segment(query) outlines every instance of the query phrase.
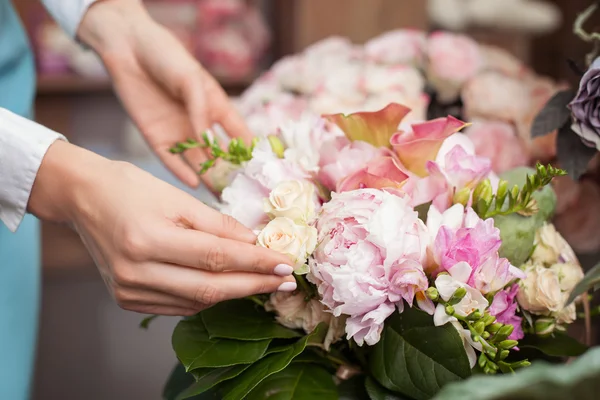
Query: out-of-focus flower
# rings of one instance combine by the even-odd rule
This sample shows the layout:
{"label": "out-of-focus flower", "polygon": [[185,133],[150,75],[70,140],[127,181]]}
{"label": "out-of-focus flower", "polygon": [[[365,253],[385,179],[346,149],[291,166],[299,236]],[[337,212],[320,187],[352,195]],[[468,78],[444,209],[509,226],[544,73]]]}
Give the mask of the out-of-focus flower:
{"label": "out-of-focus flower", "polygon": [[[422,279],[419,266],[425,257],[428,236],[424,225],[410,205],[408,199],[384,191],[368,189],[332,194],[332,200],[324,205],[316,225],[319,232],[317,248],[311,258],[309,280],[317,285],[323,303],[330,308],[335,316],[348,315],[346,330],[349,338],[353,338],[359,344],[374,344],[379,340],[384,321],[403,299],[411,303],[411,294],[426,290],[427,280]],[[406,276],[398,275],[401,271],[407,272]]]}
{"label": "out-of-focus flower", "polygon": [[318,202],[317,199],[314,185],[307,181],[292,180],[283,182],[274,188],[265,200],[265,212],[273,218],[282,217],[286,217],[291,219],[300,223],[309,223],[314,217]]}
{"label": "out-of-focus flower", "polygon": [[523,62],[506,50],[495,46],[480,44],[478,45],[484,61],[484,68],[482,69],[497,71],[508,76],[521,77],[530,72]]}
{"label": "out-of-focus flower", "polygon": [[393,65],[411,65],[420,66],[424,58],[427,40],[424,31],[405,29],[401,29],[387,32],[368,41],[365,45],[365,55],[368,59],[378,63]]}
{"label": "out-of-focus flower", "polygon": [[410,130],[412,125],[416,123],[421,123],[427,119],[427,111],[430,100],[428,94],[422,93],[416,97],[407,97],[404,92],[397,90],[391,90],[381,94],[368,96],[361,108],[365,111],[375,111],[380,110],[389,104],[394,103],[403,104],[411,110],[401,122],[399,126],[399,130]]}
{"label": "out-of-focus flower", "polygon": [[525,336],[522,327],[522,318],[516,314],[518,302],[516,302],[516,298],[519,288],[520,287],[516,284],[504,290],[497,292],[490,306],[489,311],[490,315],[495,316],[498,323],[511,325],[515,328],[508,338],[511,340],[520,340]]}
{"label": "out-of-focus flower", "polygon": [[365,90],[370,94],[380,94],[392,91],[398,91],[404,93],[405,97],[410,98],[418,98],[423,93],[425,84],[424,78],[419,71],[415,68],[403,65],[393,66],[367,65],[363,71],[362,82]]}
{"label": "out-of-focus flower", "polygon": [[560,287],[559,277],[556,271],[546,268],[540,265],[530,265],[525,268],[526,278],[519,281],[519,290],[517,296],[517,300],[522,308],[535,314],[544,315],[551,313],[561,311],[564,299]]}
{"label": "out-of-focus flower", "polygon": [[573,101],[569,104],[573,117],[573,121],[572,128],[582,139],[584,143],[591,147],[594,147],[600,151],[600,56],[592,64],[581,80],[578,93]]}
{"label": "out-of-focus flower", "polygon": [[411,130],[397,132],[391,137],[390,142],[392,146],[403,166],[416,175],[422,177],[427,175],[427,162],[435,160],[440,149],[444,141],[453,134],[457,132],[465,126],[465,123],[453,117],[441,118],[413,125]]}
{"label": "out-of-focus flower", "polygon": [[307,257],[314,251],[316,244],[317,232],[314,227],[303,224],[297,224],[292,219],[284,217],[278,217],[269,222],[258,235],[257,244],[261,246],[289,256],[294,265],[296,271],[301,270],[306,263]]}
{"label": "out-of-focus flower", "polygon": [[219,28],[213,30],[207,31],[198,36],[196,46],[196,55],[201,62],[212,74],[225,79],[239,80],[251,75],[256,67],[255,56],[244,37],[239,32],[232,28]]}
{"label": "out-of-focus flower", "polygon": [[484,65],[484,61],[479,49],[477,42],[467,36],[446,32],[434,32],[429,37],[427,47],[427,56],[428,60],[426,69],[429,80],[436,90],[439,99],[443,102],[452,102],[458,98],[462,86],[479,72]]}
{"label": "out-of-focus flower", "polygon": [[276,292],[271,295],[269,300],[265,305],[266,311],[274,311],[277,315],[276,320],[282,325],[291,329],[301,329],[308,334],[316,328],[319,323],[325,323],[329,326],[323,346],[327,351],[331,344],[336,342],[341,339],[344,333],[344,317],[335,317],[329,312],[325,311],[325,306],[315,299],[306,301],[306,294],[302,292],[288,293],[290,292]]}
{"label": "out-of-focus flower", "polygon": [[475,145],[475,151],[477,155],[491,160],[492,170],[496,173],[501,173],[520,166],[525,166],[529,164],[529,156],[525,146],[515,130],[513,125],[501,121],[475,120],[465,131],[465,133]]}

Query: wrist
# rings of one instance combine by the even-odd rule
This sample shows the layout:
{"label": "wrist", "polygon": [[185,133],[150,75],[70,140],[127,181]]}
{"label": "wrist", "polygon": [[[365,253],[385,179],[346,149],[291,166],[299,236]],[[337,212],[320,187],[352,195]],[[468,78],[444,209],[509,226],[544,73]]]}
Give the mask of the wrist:
{"label": "wrist", "polygon": [[141,0],[99,0],[91,5],[83,17],[79,26],[77,33],[78,38],[84,43],[93,49],[103,58],[105,54],[118,53],[122,53],[128,45],[128,38],[133,37],[136,29],[141,25],[152,21],[152,20],[144,7]]}
{"label": "wrist", "polygon": [[89,191],[90,187],[97,183],[100,173],[110,168],[113,162],[86,150],[62,141],[58,141],[51,145],[46,154],[39,169],[32,188],[28,204],[28,211],[41,219],[54,222],[65,223],[74,222],[75,216],[81,211],[84,195]]}

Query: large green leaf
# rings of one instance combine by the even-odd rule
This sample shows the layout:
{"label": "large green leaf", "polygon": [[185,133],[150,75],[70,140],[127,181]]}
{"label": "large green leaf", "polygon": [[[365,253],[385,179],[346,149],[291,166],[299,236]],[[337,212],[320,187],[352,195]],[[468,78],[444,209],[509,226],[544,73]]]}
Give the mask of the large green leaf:
{"label": "large green leaf", "polygon": [[269,345],[270,340],[255,341],[240,341],[224,339],[210,339],[205,325],[203,321],[200,317],[195,317],[190,319],[180,321],[174,331],[172,338],[172,346],[178,358],[186,368],[189,371],[199,368],[214,367],[225,367],[240,364],[251,364],[263,357]]}
{"label": "large green leaf", "polygon": [[567,301],[567,305],[574,301],[578,297],[582,294],[590,290],[596,290],[598,285],[600,284],[600,263],[597,264],[586,273],[584,277],[575,287],[571,293]]}
{"label": "large green leaf", "polygon": [[472,374],[462,340],[456,330],[451,324],[435,327],[431,316],[421,311],[406,306],[403,313],[394,313],[386,322],[380,341],[374,346],[370,359],[370,368],[373,375],[381,385],[393,392],[401,393],[418,400],[430,398],[448,383],[466,378]]}
{"label": "large green leaf", "polygon": [[399,395],[392,393],[380,385],[374,380],[368,376],[365,381],[365,387],[370,400],[403,400],[408,399],[405,397],[400,397]]}
{"label": "large green leaf", "polygon": [[210,338],[221,338],[241,340],[261,340],[277,338],[294,338],[302,336],[297,332],[284,327],[276,322],[273,315],[267,312],[254,303],[248,300],[230,300],[218,304],[200,313],[208,331]]}
{"label": "large green leaf", "polygon": [[562,400],[566,399],[589,400],[596,400],[600,391],[600,348],[594,348],[570,364],[564,365],[552,365],[544,362],[536,363],[530,367],[521,369],[514,374],[491,376],[475,376],[465,381],[452,384],[443,389],[434,399],[439,400],[547,400]]}
{"label": "large green leaf", "polygon": [[241,400],[265,379],[270,376],[286,368],[292,361],[296,357],[304,350],[311,337],[315,335],[320,335],[322,331],[326,328],[326,325],[320,324],[313,333],[302,338],[295,343],[291,345],[284,351],[268,355],[254,364],[237,377],[224,383],[219,389],[224,395],[223,400]]}
{"label": "large green leaf", "polygon": [[331,373],[319,366],[306,363],[292,363],[281,371],[270,376],[265,379],[254,389],[248,395],[244,400],[264,400],[268,399],[279,400],[338,400],[338,392]]}
{"label": "large green leaf", "polygon": [[536,335],[528,335],[519,341],[519,347],[523,349],[530,348],[536,349],[549,356],[556,357],[569,357],[580,356],[588,350],[588,347],[566,334],[557,333],[549,337],[540,337]]}
{"label": "large green leaf", "polygon": [[194,383],[185,390],[181,392],[177,398],[179,400],[193,398],[193,397],[206,392],[220,383],[230,379],[234,378],[240,374],[250,366],[249,364],[239,364],[234,366],[218,368],[203,368],[192,371],[197,381]]}
{"label": "large green leaf", "polygon": [[365,388],[365,375],[358,375],[350,379],[342,381],[338,386],[338,390],[339,400],[370,400],[370,399]]}
{"label": "large green leaf", "polygon": [[[185,367],[178,362],[168,379],[168,380],[163,391],[163,400],[176,400],[181,393],[194,383],[194,377],[185,371]],[[209,391],[190,399],[195,400],[221,400],[217,393],[213,391]]]}

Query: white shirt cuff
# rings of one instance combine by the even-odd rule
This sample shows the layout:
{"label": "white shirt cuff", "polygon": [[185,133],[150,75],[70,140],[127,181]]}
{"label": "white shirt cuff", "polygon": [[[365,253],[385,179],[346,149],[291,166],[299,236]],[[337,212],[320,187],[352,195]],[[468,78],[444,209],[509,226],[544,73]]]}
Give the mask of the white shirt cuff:
{"label": "white shirt cuff", "polygon": [[32,187],[39,168],[48,148],[58,139],[66,140],[63,136],[34,122],[19,116],[0,107],[0,219],[13,233],[17,229],[25,214]]}
{"label": "white shirt cuff", "polygon": [[79,25],[85,13],[91,4],[97,0],[42,0],[42,1],[49,12],[60,25],[71,37],[75,38]]}

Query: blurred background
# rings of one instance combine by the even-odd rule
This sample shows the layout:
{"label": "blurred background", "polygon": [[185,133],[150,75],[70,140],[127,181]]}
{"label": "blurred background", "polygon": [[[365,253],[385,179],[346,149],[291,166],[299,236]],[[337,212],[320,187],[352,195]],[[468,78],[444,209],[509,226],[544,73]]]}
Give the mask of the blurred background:
{"label": "blurred background", "polygon": [[[578,13],[592,3],[588,0],[555,0],[551,1],[517,0],[473,0],[479,4],[474,11],[461,10],[462,0],[261,0],[146,0],[147,6],[154,17],[173,31],[209,71],[213,73],[232,96],[238,95],[263,71],[283,56],[301,51],[306,46],[331,35],[344,36],[359,44],[392,29],[408,27],[429,31],[438,28],[464,32],[482,42],[500,46],[531,66],[537,73],[576,85],[579,79],[569,68],[566,59],[581,60],[589,48],[572,34],[572,23]],[[175,361],[170,345],[170,334],[177,319],[158,318],[146,332],[138,327],[143,316],[120,310],[109,296],[85,249],[75,234],[65,227],[43,224],[43,257],[44,279],[40,337],[34,399],[88,399],[159,399],[163,384]],[[38,73],[38,93],[36,103],[36,117],[39,122],[67,136],[70,141],[110,158],[126,160],[183,189],[149,152],[114,95],[103,68],[94,54],[80,48],[60,31],[35,0],[17,0],[16,5],[25,23],[36,52]],[[209,204],[215,200],[201,189],[192,193]],[[598,259],[592,250],[581,258],[588,264]],[[591,25],[600,25],[597,18]]]}

